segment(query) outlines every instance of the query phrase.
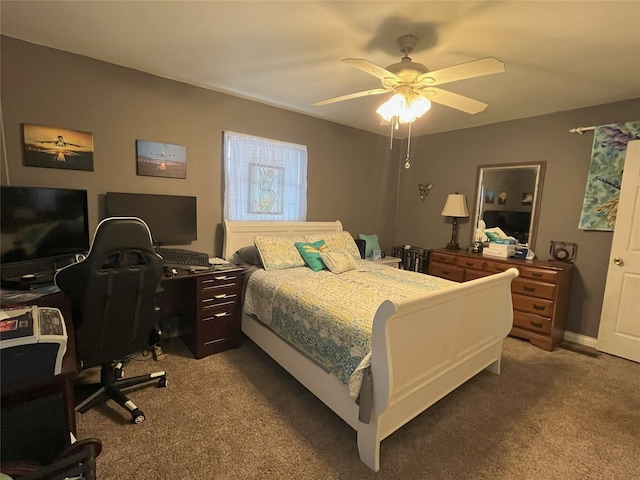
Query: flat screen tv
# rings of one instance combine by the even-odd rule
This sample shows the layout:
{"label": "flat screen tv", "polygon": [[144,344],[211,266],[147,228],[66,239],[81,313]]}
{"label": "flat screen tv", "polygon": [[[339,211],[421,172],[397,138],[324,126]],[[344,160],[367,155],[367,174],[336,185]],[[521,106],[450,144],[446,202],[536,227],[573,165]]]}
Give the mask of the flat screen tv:
{"label": "flat screen tv", "polygon": [[51,281],[54,270],[74,261],[76,254],[85,253],[90,249],[90,234],[88,224],[87,191],[74,189],[37,187],[1,186],[0,218],[2,279],[27,274],[44,273],[47,281]]}
{"label": "flat screen tv", "polygon": [[182,245],[197,240],[197,216],[196,197],[192,196],[107,192],[106,199],[106,212],[108,217],[119,216],[134,216],[140,218],[146,222],[150,229],[154,245]]}

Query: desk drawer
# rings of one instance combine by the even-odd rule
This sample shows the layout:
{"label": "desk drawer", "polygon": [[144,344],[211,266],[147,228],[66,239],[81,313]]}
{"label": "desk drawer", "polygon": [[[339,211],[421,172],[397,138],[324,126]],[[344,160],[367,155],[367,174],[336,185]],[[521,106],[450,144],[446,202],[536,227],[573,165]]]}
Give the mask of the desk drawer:
{"label": "desk drawer", "polygon": [[212,316],[204,319],[199,340],[202,347],[222,346],[223,342],[235,341],[239,336],[240,332],[239,323],[236,318],[236,314],[230,314],[227,312],[220,312],[216,315],[225,315],[223,316]]}
{"label": "desk drawer", "polygon": [[218,306],[227,305],[234,305],[238,302],[239,298],[239,293],[237,293],[233,290],[226,290],[228,291],[209,292],[201,297],[199,304],[201,309],[206,309],[213,308]]}
{"label": "desk drawer", "polygon": [[543,299],[517,294],[513,293],[512,296],[514,310],[517,310],[551,318],[553,314],[554,301]]}
{"label": "desk drawer", "polygon": [[443,264],[431,261],[429,269],[429,274],[450,280],[458,282],[464,281],[464,269],[462,268],[447,264]]}
{"label": "desk drawer", "polygon": [[198,278],[198,288],[200,291],[204,291],[226,287],[238,286],[241,282],[241,273],[233,272],[229,272],[225,273],[221,272]]}
{"label": "desk drawer", "polygon": [[551,300],[555,300],[556,290],[556,285],[547,283],[539,282],[518,277],[518,278],[513,279],[511,287],[513,293],[517,293],[530,296]]}

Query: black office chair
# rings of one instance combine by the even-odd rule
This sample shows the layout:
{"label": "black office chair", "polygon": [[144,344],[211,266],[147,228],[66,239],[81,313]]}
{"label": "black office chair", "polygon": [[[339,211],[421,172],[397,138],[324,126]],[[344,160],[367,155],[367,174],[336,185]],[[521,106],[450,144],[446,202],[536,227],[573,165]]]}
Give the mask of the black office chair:
{"label": "black office chair", "polygon": [[102,452],[102,444],[100,440],[95,438],[88,438],[77,441],[63,450],[56,460],[46,465],[41,465],[33,462],[19,461],[0,462],[0,472],[15,480],[67,480],[71,478],[81,478],[85,480],[96,480],[96,457]]}
{"label": "black office chair", "polygon": [[101,382],[94,385],[98,390],[76,405],[76,411],[82,413],[111,398],[130,412],[134,423],[141,423],[145,419],[143,412],[120,391],[125,388],[155,381],[159,387],[166,387],[166,372],[162,371],[131,378],[122,378],[122,360],[128,356],[148,349],[156,321],[155,295],[163,272],[163,260],[154,251],[148,226],[141,219],[132,217],[112,217],[104,220],[98,225],[89,253],[83,261],[65,267],[57,272],[54,279],[55,283],[71,300],[76,347],[81,370],[101,365]]}

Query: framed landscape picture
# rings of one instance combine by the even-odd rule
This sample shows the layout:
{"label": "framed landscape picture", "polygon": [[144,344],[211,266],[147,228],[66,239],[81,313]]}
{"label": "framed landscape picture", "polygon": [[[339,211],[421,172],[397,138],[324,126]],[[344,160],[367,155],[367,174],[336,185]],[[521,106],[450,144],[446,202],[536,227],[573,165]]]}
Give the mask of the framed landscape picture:
{"label": "framed landscape picture", "polygon": [[186,179],[186,147],[184,146],[156,142],[144,140],[136,140],[137,175]]}
{"label": "framed landscape picture", "polygon": [[56,127],[23,124],[23,157],[25,166],[93,171],[93,133],[79,131]]}

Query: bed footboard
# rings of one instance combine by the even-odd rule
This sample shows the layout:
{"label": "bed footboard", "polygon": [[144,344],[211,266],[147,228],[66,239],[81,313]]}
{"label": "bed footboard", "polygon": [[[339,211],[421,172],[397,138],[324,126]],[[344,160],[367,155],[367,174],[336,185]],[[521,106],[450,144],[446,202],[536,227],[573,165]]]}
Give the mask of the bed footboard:
{"label": "bed footboard", "polygon": [[513,318],[510,282],[518,275],[518,269],[512,268],[507,271],[427,294],[421,297],[394,302],[386,301],[379,307],[374,319],[372,337],[372,359],[373,399],[369,424],[358,423],[358,449],[362,461],[375,471],[379,470],[379,450],[381,441],[423,411],[485,368],[499,374],[503,340],[511,330]]}

